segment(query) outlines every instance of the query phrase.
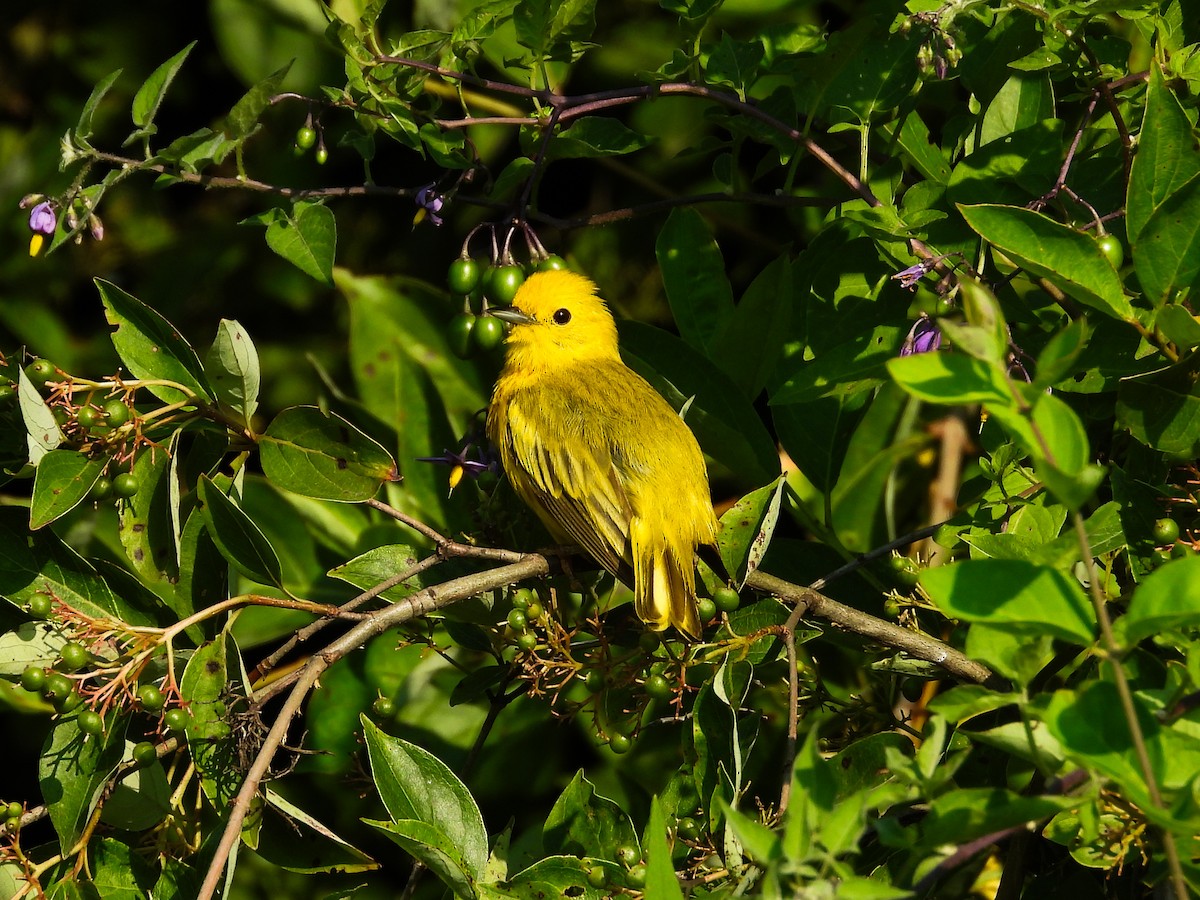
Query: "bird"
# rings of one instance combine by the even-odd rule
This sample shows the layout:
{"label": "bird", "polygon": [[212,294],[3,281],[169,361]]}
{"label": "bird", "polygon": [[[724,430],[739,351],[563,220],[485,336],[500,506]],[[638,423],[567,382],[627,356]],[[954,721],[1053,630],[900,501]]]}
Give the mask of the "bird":
{"label": "bird", "polygon": [[581,547],[605,569],[633,587],[635,613],[654,631],[672,627],[694,639],[702,634],[695,585],[695,556],[698,546],[716,544],[719,525],[712,506],[704,458],[695,436],[679,415],[649,383],[621,361],[615,322],[593,281],[568,269],[532,273],[515,294],[511,307],[493,307],[488,312],[511,326],[505,341],[505,360],[491,396],[485,429],[518,496],[536,513],[557,542]]}

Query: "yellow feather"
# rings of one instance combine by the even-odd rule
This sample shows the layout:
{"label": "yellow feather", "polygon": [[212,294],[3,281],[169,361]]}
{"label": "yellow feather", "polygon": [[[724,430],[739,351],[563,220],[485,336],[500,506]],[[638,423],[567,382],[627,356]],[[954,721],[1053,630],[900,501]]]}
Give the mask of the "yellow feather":
{"label": "yellow feather", "polygon": [[488,437],[499,449],[502,463],[517,493],[539,516],[557,540],[580,546],[617,577],[632,578],[636,613],[657,631],[672,625],[693,637],[701,632],[695,589],[694,556],[698,545],[715,543],[718,524],[712,509],[703,457],[693,434],[665,400],[620,360],[615,323],[592,282],[576,273],[560,270],[533,274],[518,291],[512,307],[527,319],[514,325],[507,340],[505,364],[494,390],[487,420]]}

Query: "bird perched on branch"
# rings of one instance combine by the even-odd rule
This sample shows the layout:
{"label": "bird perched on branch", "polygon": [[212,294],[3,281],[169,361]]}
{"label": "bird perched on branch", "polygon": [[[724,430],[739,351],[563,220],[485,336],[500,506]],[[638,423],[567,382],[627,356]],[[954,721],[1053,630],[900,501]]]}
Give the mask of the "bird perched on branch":
{"label": "bird perched on branch", "polygon": [[648,382],[621,362],[614,320],[591,280],[565,269],[533,274],[517,292],[511,308],[494,308],[490,313],[513,326],[507,338],[505,364],[493,391],[486,430],[518,495],[538,514],[556,540],[581,547],[609,572],[633,584],[636,614],[655,631],[672,626],[695,638],[702,632],[695,589],[695,552],[699,545],[716,543],[718,523],[712,508],[704,460],[694,435],[679,416]]}

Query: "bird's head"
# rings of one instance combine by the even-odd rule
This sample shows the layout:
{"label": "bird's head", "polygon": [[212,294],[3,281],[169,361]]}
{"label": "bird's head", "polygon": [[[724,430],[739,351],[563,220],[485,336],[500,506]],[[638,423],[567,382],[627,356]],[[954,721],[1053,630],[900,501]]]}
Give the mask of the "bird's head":
{"label": "bird's head", "polygon": [[552,270],[532,274],[518,290],[511,308],[492,308],[490,314],[512,325],[507,344],[510,362],[518,358],[526,365],[552,367],[583,359],[619,359],[616,325],[603,300],[597,296],[595,284],[584,276],[565,270]]}

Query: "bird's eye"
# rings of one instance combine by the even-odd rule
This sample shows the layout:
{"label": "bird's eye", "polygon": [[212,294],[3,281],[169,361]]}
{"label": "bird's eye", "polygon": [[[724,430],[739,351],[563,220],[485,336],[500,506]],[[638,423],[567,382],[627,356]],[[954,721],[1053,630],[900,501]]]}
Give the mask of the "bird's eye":
{"label": "bird's eye", "polygon": [[565,308],[560,308],[554,312],[552,317],[554,322],[559,325],[566,325],[571,319],[571,312]]}

